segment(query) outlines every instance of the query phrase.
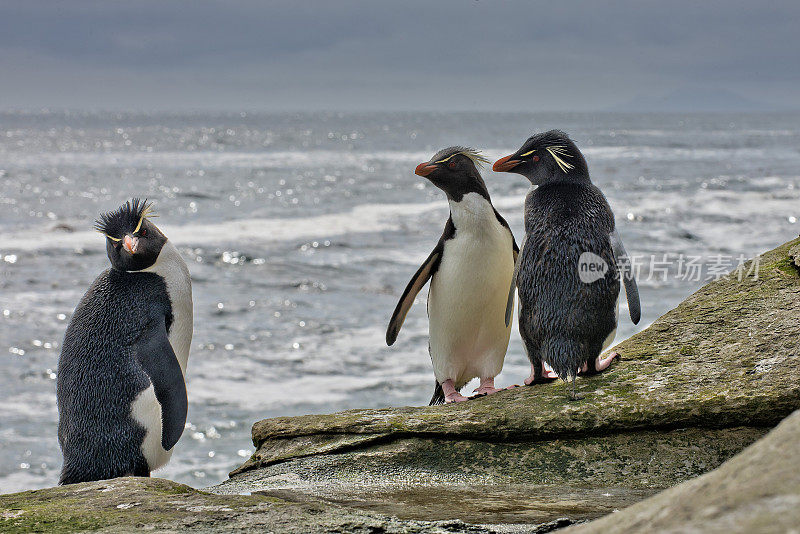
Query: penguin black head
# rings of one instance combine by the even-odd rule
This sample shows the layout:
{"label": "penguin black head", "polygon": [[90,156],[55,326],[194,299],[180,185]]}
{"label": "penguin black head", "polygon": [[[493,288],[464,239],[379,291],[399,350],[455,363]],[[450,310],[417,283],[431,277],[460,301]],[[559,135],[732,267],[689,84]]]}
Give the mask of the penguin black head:
{"label": "penguin black head", "polygon": [[586,161],[577,147],[567,134],[559,130],[552,130],[531,136],[515,153],[497,160],[492,167],[494,172],[512,172],[520,174],[529,179],[533,185],[541,185],[549,182],[562,181],[589,181],[589,176]]}
{"label": "penguin black head", "polygon": [[427,162],[423,162],[416,167],[415,174],[426,178],[437,187],[446,193],[448,199],[460,202],[464,195],[473,192],[479,194],[489,200],[489,193],[477,167],[490,162],[477,151],[470,148],[456,146],[440,150]]}
{"label": "penguin black head", "polygon": [[124,271],[138,271],[152,266],[156,261],[167,238],[147,217],[152,217],[152,204],[134,197],[116,210],[101,214],[95,225],[95,229],[106,236],[107,246],[107,253],[113,268]]}

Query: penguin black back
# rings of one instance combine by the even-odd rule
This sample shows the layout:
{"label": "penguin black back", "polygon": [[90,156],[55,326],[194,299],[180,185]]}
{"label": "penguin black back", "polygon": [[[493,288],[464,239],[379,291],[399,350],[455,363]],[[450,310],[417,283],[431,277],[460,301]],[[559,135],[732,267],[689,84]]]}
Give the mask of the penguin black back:
{"label": "penguin black back", "polygon": [[[615,303],[620,290],[615,261],[608,237],[614,226],[613,215],[602,193],[594,185],[553,183],[541,186],[526,198],[526,243],[542,245],[523,247],[521,260],[524,271],[518,279],[518,290],[524,310],[536,309],[535,313],[520,320],[520,328],[525,329],[526,339],[543,341],[538,350],[561,378],[574,376],[578,368],[601,352],[603,341],[616,327]],[[588,252],[594,254],[603,260],[608,267],[604,277],[589,284],[583,282],[578,274],[581,255]],[[529,349],[536,348],[536,342]]]}
{"label": "penguin black back", "polygon": [[168,328],[172,321],[171,306],[163,279],[152,273],[131,273],[109,268],[98,277],[81,300],[72,317],[64,339],[58,370],[57,390],[59,411],[62,416],[59,428],[59,442],[65,454],[60,484],[106,479],[127,475],[148,476],[150,471],[140,448],[146,430],[130,419],[131,404],[138,394],[150,385],[135,358],[135,345],[146,325],[160,316],[166,317]]}
{"label": "penguin black back", "polygon": [[[526,238],[515,273],[515,281],[520,297],[520,330],[532,367],[531,377],[525,383],[544,381],[542,361],[549,363],[561,379],[574,378],[578,372],[599,372],[614,358],[601,360],[599,354],[613,339],[617,324],[617,311],[620,286],[617,266],[624,265],[623,277],[633,323],[639,320],[638,290],[618,234],[611,209],[601,191],[591,183],[586,162],[580,151],[563,131],[553,130],[531,136],[516,152],[495,162],[493,171],[523,174],[535,187],[528,194],[525,205]],[[584,262],[600,269],[587,278],[581,275]]]}
{"label": "penguin black back", "polygon": [[64,484],[130,475],[148,476],[151,471],[166,463],[185,426],[187,401],[183,371],[188,353],[192,330],[191,284],[186,266],[177,250],[147,217],[150,211],[149,203],[133,199],[114,211],[102,215],[95,228],[106,236],[106,249],[112,267],[100,274],[81,299],[67,328],[59,361],[57,380],[59,419],[58,435],[64,458],[60,482]]}

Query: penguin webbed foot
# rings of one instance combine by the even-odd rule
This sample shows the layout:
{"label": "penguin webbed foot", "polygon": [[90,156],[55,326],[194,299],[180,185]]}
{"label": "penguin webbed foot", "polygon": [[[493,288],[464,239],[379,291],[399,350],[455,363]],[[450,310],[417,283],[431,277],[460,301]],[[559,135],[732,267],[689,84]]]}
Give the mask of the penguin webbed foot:
{"label": "penguin webbed foot", "polygon": [[540,368],[542,369],[538,373],[536,365],[532,364],[530,376],[524,380],[524,385],[529,386],[539,384],[543,384],[552,382],[558,378],[558,376],[549,364],[545,362],[541,362]]}
{"label": "penguin webbed foot", "polygon": [[481,378],[480,384],[478,388],[473,391],[474,395],[469,398],[475,398],[482,397],[496,393],[503,390],[503,388],[496,388],[494,385],[494,377],[489,378]]}
{"label": "penguin webbed foot", "polygon": [[[558,374],[554,371],[550,365],[545,362],[540,363],[539,370],[535,364],[532,364],[530,376],[523,381],[526,386],[549,383],[554,381],[559,378]],[[615,360],[620,360],[621,356],[616,352],[611,352],[606,356],[598,355],[591,367],[587,361],[577,371],[577,375],[585,375],[589,376],[601,373],[611,366]],[[569,398],[572,400],[580,400],[584,396],[575,393],[575,376],[566,382],[572,382]],[[513,389],[520,386],[514,385],[505,389]]]}
{"label": "penguin webbed foot", "polygon": [[607,369],[616,360],[621,359],[621,356],[615,351],[610,353],[604,358],[602,354],[598,355],[592,367],[589,366],[588,362],[585,362],[579,371],[579,374],[589,375],[589,376],[601,373]]}
{"label": "penguin webbed foot", "polygon": [[455,388],[454,383],[452,379],[448,379],[441,384],[444,395],[444,400],[445,404],[449,404],[457,402],[463,402],[469,400],[469,398],[463,395]]}
{"label": "penguin webbed foot", "polygon": [[458,392],[453,393],[455,394],[445,396],[445,404],[450,404],[470,400],[471,397],[467,397],[462,395]]}

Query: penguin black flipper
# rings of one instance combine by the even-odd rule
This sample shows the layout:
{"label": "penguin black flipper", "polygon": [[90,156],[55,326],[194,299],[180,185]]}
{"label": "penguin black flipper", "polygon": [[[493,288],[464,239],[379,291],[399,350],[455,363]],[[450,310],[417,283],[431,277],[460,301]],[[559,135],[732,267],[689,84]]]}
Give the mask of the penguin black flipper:
{"label": "penguin black flipper", "polygon": [[455,227],[450,217],[445,226],[442,236],[433,250],[413,276],[404,291],[393,313],[388,326],[386,336],[386,342],[389,347],[395,342],[406,316],[416,297],[419,292],[438,269],[446,240],[451,239],[455,234]]}
{"label": "penguin black flipper", "polygon": [[161,406],[162,424],[162,436],[161,440],[164,450],[171,450],[179,439],[184,429],[187,416],[188,404],[186,388],[182,371],[168,337],[165,315],[155,309],[149,323],[135,346],[136,358],[153,384],[155,396]]}
{"label": "penguin black flipper", "polygon": [[517,245],[516,241],[509,225],[505,219],[501,216],[497,210],[493,207],[495,216],[502,226],[506,228],[511,235],[512,241],[512,250],[514,263],[515,267],[511,282],[505,316],[505,326],[508,327],[510,323],[513,311],[513,307],[516,284],[516,276],[518,272],[519,266],[518,260],[520,249]]}
{"label": "penguin black flipper", "polygon": [[625,250],[621,239],[616,228],[610,235],[610,239],[615,257],[618,265],[621,270],[621,274],[624,285],[631,319],[634,324],[638,324],[641,317],[641,311],[638,287],[632,271],[632,266],[629,258]]}

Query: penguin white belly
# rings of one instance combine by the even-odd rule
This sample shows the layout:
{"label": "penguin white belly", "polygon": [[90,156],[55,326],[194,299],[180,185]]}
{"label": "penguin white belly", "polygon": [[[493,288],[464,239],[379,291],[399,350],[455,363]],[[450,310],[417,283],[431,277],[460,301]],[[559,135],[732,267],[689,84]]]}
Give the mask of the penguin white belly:
{"label": "penguin white belly", "polygon": [[157,469],[168,463],[173,450],[166,451],[162,445],[162,419],[161,406],[156,397],[154,387],[150,385],[137,396],[131,406],[131,417],[147,430],[140,449],[148,463],[149,470]]}
{"label": "penguin white belly", "polygon": [[154,264],[143,271],[156,273],[164,279],[172,307],[173,320],[168,338],[185,376],[193,331],[193,310],[191,280],[188,269],[179,252],[168,239]]}
{"label": "penguin white belly", "polygon": [[[168,336],[169,341],[185,377],[193,330],[193,311],[191,281],[188,269],[179,252],[169,240],[163,246],[156,262],[150,267],[143,270],[157,274],[164,279],[172,308],[173,319]],[[168,463],[173,450],[166,451],[162,445],[162,413],[161,406],[156,397],[154,387],[151,385],[139,394],[131,405],[131,416],[146,429],[146,435],[141,446],[141,450],[152,471]]]}
{"label": "penguin white belly", "polygon": [[430,351],[436,379],[440,383],[451,378],[459,388],[474,377],[486,378],[495,376],[501,372],[510,336],[511,327],[506,327],[504,318],[510,284],[514,268],[511,232],[499,223],[490,204],[478,194],[465,195],[461,203],[451,202],[451,213],[456,229],[455,236],[445,242],[439,266],[431,281],[428,304],[430,341]]}

